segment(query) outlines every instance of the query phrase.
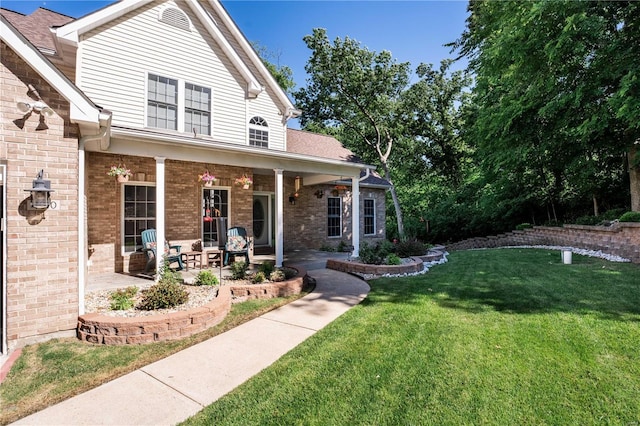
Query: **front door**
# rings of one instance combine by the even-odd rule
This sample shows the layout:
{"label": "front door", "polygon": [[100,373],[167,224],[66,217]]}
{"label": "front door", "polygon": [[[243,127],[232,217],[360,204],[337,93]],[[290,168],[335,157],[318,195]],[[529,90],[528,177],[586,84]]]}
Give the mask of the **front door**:
{"label": "front door", "polygon": [[270,195],[254,195],[253,202],[253,223],[254,245],[257,246],[271,246],[272,225],[271,214],[270,199]]}

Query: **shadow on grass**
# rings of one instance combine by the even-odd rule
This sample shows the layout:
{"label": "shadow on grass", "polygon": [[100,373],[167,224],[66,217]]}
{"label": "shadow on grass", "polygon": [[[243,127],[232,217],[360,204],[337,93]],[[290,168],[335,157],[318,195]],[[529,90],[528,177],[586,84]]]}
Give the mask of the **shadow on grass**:
{"label": "shadow on grass", "polygon": [[526,249],[495,249],[490,250],[454,252],[449,258],[449,263],[434,268],[425,275],[408,278],[387,278],[370,281],[372,291],[364,303],[369,306],[378,303],[416,303],[426,297],[443,308],[460,309],[472,313],[485,312],[489,310],[517,314],[568,312],[597,315],[601,318],[624,321],[640,321],[640,269],[638,265],[614,263],[603,260],[574,255],[574,264],[562,265],[558,251]]}

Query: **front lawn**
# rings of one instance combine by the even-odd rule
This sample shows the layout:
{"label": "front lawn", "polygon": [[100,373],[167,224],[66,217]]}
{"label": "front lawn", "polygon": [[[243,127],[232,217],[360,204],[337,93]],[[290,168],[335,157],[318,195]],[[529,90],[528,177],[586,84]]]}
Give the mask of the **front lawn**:
{"label": "front lawn", "polygon": [[529,249],[501,249],[452,253],[447,264],[433,268],[428,274],[411,278],[374,280],[368,298],[279,360],[275,364],[186,422],[190,424],[236,424],[240,425],[291,424],[343,425],[450,424],[639,424],[640,415],[640,267],[573,255],[574,265],[562,265],[559,252]]}

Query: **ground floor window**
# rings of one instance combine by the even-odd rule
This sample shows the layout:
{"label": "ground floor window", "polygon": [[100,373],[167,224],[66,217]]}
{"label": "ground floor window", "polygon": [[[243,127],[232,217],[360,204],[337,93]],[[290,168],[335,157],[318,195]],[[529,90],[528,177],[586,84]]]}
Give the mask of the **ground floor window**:
{"label": "ground floor window", "polygon": [[375,201],[372,199],[364,199],[364,218],[363,216],[364,223],[364,235],[375,235]]}
{"label": "ground floor window", "polygon": [[123,204],[124,208],[123,215],[124,224],[123,229],[123,246],[125,252],[134,252],[142,248],[141,234],[145,229],[156,229],[156,190],[155,186],[139,184],[128,184],[123,186]]}
{"label": "ground floor window", "polygon": [[340,237],[342,228],[341,201],[341,197],[327,197],[328,205],[328,209],[327,214],[328,218],[327,227],[327,233],[328,237]]}
{"label": "ground floor window", "polygon": [[[219,243],[219,232],[225,232],[228,221],[229,213],[229,191],[226,189],[214,189],[204,188],[202,202],[202,243],[203,247],[218,247]],[[220,228],[220,218],[224,219],[225,228]]]}

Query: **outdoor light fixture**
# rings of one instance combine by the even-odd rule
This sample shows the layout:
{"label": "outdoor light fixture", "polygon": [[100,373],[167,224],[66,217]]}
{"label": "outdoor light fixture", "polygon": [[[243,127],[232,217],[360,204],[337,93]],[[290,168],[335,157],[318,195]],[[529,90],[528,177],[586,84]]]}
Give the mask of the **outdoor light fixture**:
{"label": "outdoor light fixture", "polygon": [[299,192],[301,184],[301,180],[300,176],[296,176],[295,179],[295,193],[297,194]]}
{"label": "outdoor light fixture", "polygon": [[42,101],[38,101],[33,104],[22,102],[18,102],[17,105],[18,110],[24,113],[29,113],[34,112],[38,114],[44,115],[48,117],[52,116],[54,114],[54,110],[49,107]]}
{"label": "outdoor light fixture", "polygon": [[314,195],[319,199],[321,199],[323,196],[324,195],[324,191],[319,189],[315,191]]}
{"label": "outdoor light fixture", "polygon": [[298,193],[297,192],[292,194],[289,197],[289,201],[291,205],[295,205],[298,197]]}
{"label": "outdoor light fixture", "polygon": [[45,209],[51,206],[50,193],[54,191],[50,187],[50,180],[43,179],[43,170],[41,170],[33,181],[32,188],[24,191],[31,193],[31,207],[38,210]]}

